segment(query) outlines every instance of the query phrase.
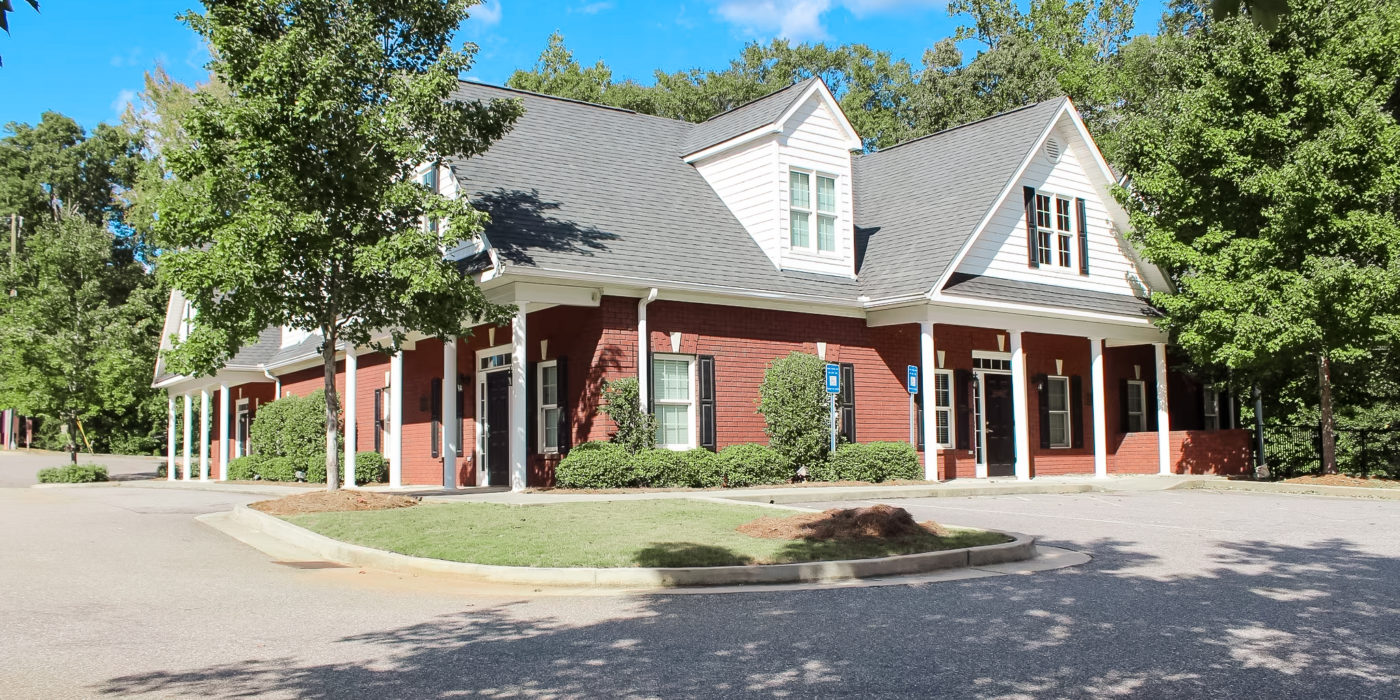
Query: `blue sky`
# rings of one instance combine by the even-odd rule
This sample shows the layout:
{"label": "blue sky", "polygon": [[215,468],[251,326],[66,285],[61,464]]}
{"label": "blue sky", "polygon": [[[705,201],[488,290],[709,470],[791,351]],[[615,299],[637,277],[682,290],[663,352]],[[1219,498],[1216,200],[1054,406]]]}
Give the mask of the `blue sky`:
{"label": "blue sky", "polygon": [[[501,85],[515,69],[531,67],[552,31],[560,30],[579,62],[607,61],[616,78],[632,77],[649,83],[653,69],[721,68],[750,41],[782,36],[798,41],[820,40],[836,43],[864,43],[917,64],[925,48],[953,32],[960,19],[947,16],[945,0],[688,0],[677,2],[634,0],[492,0],[474,9],[458,35],[481,46],[477,62],[468,77]],[[177,79],[191,83],[203,79],[208,55],[194,33],[174,18],[186,8],[201,8],[197,0],[41,0],[41,14],[19,1],[10,21],[11,36],[0,33],[0,125],[13,121],[35,122],[46,109],[64,112],[89,128],[100,121],[114,121],[127,101],[143,88],[143,74],[159,61]],[[1137,16],[1137,33],[1153,32],[1164,3],[1160,0],[1142,0]]]}

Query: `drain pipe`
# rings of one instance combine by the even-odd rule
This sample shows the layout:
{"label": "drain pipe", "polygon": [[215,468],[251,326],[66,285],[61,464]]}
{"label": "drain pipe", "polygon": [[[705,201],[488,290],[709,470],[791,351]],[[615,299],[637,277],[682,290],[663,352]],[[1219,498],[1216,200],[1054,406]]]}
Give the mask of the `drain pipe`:
{"label": "drain pipe", "polygon": [[259,366],[265,376],[275,382],[275,389],[274,400],[281,398],[281,384],[280,377],[272,375],[264,364]]}
{"label": "drain pipe", "polygon": [[638,302],[638,353],[637,357],[638,373],[639,406],[643,414],[649,413],[649,379],[650,369],[648,360],[649,350],[649,339],[647,319],[647,306],[658,297],[658,288],[651,288],[647,296]]}

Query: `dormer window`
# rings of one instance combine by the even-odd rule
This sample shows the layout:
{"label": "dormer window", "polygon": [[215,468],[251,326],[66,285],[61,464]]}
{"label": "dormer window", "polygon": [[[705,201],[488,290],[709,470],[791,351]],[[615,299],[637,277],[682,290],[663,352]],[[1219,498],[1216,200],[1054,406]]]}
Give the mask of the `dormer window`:
{"label": "dormer window", "polygon": [[[1035,209],[1037,232],[1037,259],[1040,265],[1047,266],[1058,264],[1059,267],[1070,268],[1072,263],[1071,201],[1067,198],[1038,193],[1035,196]],[[1052,213],[1052,199],[1054,208]]]}
{"label": "dormer window", "polygon": [[791,170],[789,180],[790,228],[790,245],[793,250],[814,250],[821,253],[836,251],[836,178],[811,171]]}
{"label": "dormer window", "polygon": [[[436,194],[440,193],[437,168],[435,166],[429,168],[421,177],[422,184],[432,192]],[[437,233],[439,221],[435,218],[428,218],[426,222],[427,230],[431,233]]]}

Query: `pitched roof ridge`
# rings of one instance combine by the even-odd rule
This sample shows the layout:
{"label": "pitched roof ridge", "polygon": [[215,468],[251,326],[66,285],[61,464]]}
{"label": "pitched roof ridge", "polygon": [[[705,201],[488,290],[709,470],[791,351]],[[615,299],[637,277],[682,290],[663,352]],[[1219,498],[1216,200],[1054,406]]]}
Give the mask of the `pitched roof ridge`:
{"label": "pitched roof ridge", "polygon": [[921,136],[860,156],[864,158],[871,157],[907,145],[926,140],[955,131],[994,120],[1043,105],[1069,99],[1065,96],[1061,96],[1051,100],[1047,100],[1031,103],[979,119],[952,126],[939,131]]}
{"label": "pitched roof ridge", "polygon": [[555,101],[602,109],[642,117],[661,120],[682,125],[693,126],[693,123],[678,119],[649,114],[625,108],[555,95],[543,93],[478,81],[459,79],[459,85],[465,84],[490,88],[503,91],[543,98]]}
{"label": "pitched roof ridge", "polygon": [[779,89],[719,113],[697,124],[702,124],[710,122],[776,96],[793,88],[811,83],[812,81],[819,80],[819,77],[815,76],[789,84]]}

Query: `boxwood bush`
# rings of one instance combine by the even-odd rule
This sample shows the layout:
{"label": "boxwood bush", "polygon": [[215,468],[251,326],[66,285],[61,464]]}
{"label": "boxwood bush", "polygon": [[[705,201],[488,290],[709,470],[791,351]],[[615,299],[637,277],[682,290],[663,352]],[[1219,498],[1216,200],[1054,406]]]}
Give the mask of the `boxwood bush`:
{"label": "boxwood bush", "polygon": [[630,454],[619,444],[595,442],[585,444],[573,449],[560,461],[555,471],[555,483],[564,488],[616,488],[632,486],[635,478],[630,462]]}
{"label": "boxwood bush", "polygon": [[108,475],[107,468],[102,465],[70,465],[43,469],[38,472],[37,476],[39,483],[87,483],[108,481]]}
{"label": "boxwood bush", "polygon": [[230,460],[228,468],[228,480],[252,480],[261,472],[260,467],[265,458],[258,455],[248,455]]}
{"label": "boxwood bush", "polygon": [[259,475],[263,480],[272,481],[282,481],[286,482],[295,481],[295,472],[304,467],[304,462],[290,457],[272,457],[264,459],[260,465]]}
{"label": "boxwood bush", "polygon": [[628,485],[642,487],[667,487],[684,485],[684,474],[687,470],[686,452],[678,452],[664,449],[647,449],[632,455],[628,461],[630,476]]}
{"label": "boxwood bush", "polygon": [[325,430],[325,396],[323,390],[316,390],[304,397],[289,396],[278,399],[259,407],[250,430],[251,452],[272,457],[288,457],[297,459],[303,463],[314,455],[324,455],[326,447]]}
{"label": "boxwood bush", "polygon": [[709,488],[722,486],[724,482],[724,476],[722,464],[717,454],[703,448],[698,448],[678,453],[682,461],[682,467],[674,485],[678,486],[698,488]]}
{"label": "boxwood bush", "polygon": [[823,463],[816,465],[809,470],[809,478],[815,481],[849,481],[880,482],[892,480],[915,480],[924,477],[917,454],[911,444],[899,442],[874,442],[842,445]]}
{"label": "boxwood bush", "polygon": [[794,468],[790,460],[772,448],[767,446],[750,443],[729,446],[720,451],[717,457],[726,485],[732,487],[788,483],[794,475]]}
{"label": "boxwood bush", "polygon": [[357,484],[379,483],[388,482],[387,464],[384,458],[380,453],[373,451],[356,452],[355,480]]}

